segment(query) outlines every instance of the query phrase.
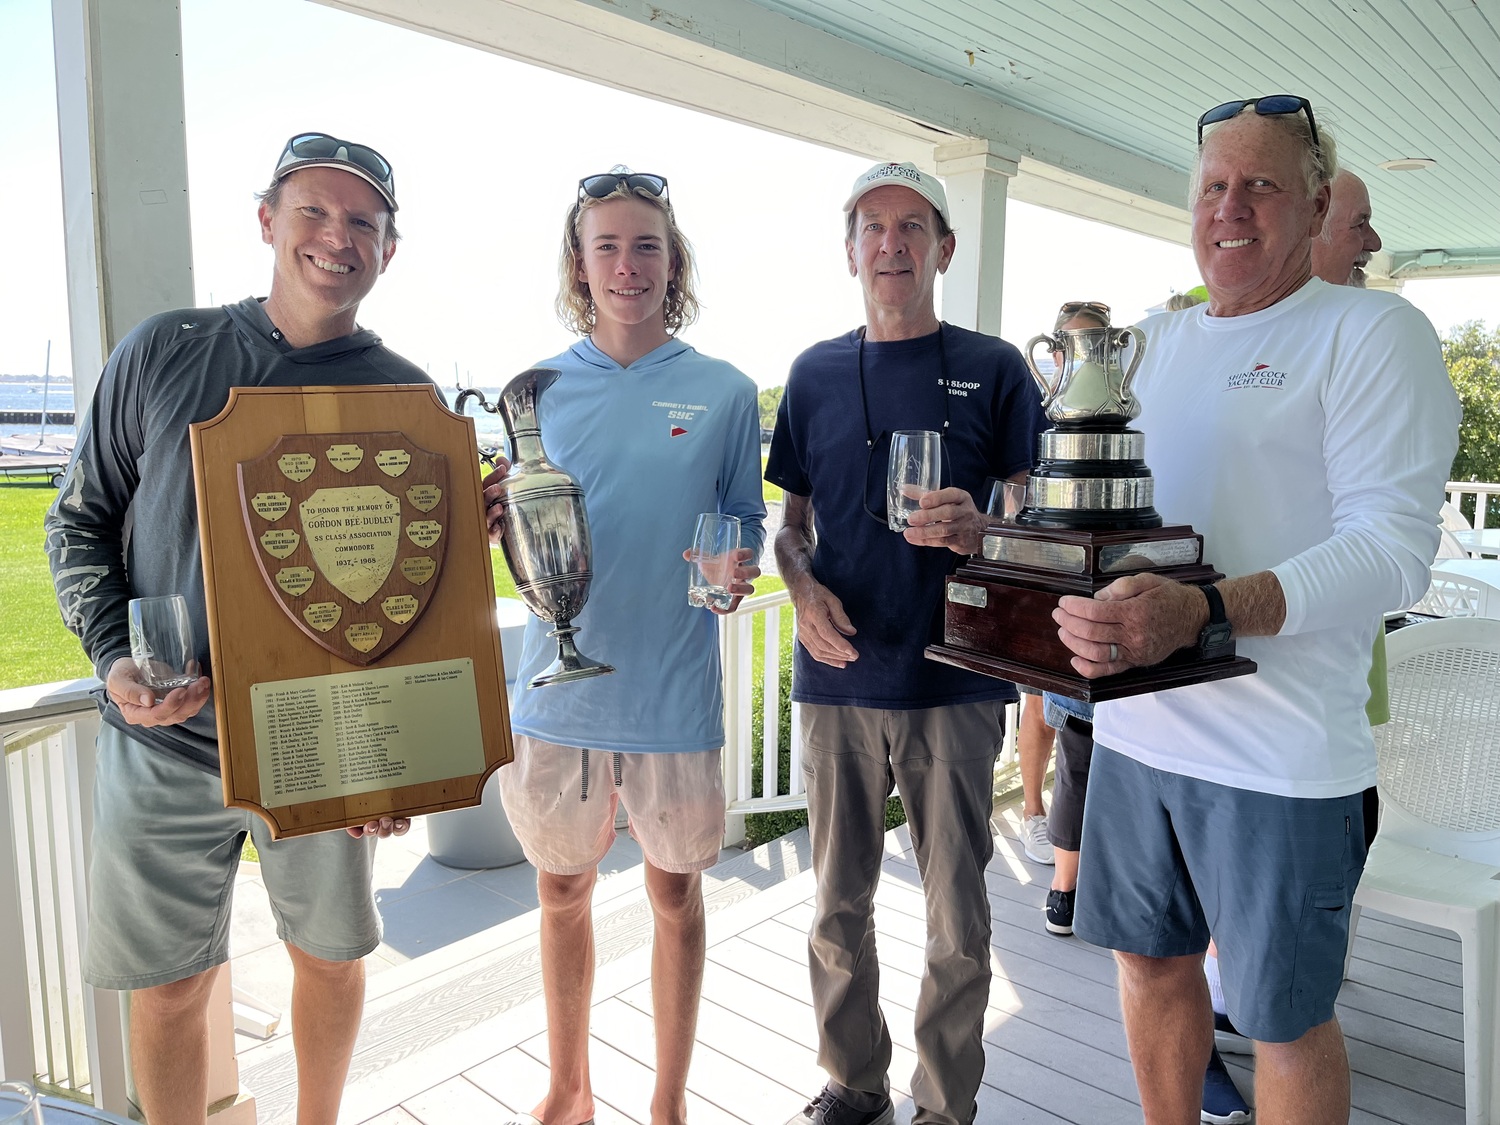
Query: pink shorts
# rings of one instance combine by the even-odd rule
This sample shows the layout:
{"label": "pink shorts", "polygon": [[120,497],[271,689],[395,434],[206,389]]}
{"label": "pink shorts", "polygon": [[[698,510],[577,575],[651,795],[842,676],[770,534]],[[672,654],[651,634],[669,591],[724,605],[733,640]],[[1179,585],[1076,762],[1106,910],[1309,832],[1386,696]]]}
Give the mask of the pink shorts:
{"label": "pink shorts", "polygon": [[706,869],[716,863],[725,829],[725,806],[720,750],[678,753],[618,753],[559,745],[525,735],[515,735],[515,760],[499,770],[499,784],[505,811],[528,860],[540,870],[559,875],[579,874],[595,868],[614,843],[616,808],[622,801],[628,813],[630,834],[638,841],[647,860],[659,870],[686,874]]}

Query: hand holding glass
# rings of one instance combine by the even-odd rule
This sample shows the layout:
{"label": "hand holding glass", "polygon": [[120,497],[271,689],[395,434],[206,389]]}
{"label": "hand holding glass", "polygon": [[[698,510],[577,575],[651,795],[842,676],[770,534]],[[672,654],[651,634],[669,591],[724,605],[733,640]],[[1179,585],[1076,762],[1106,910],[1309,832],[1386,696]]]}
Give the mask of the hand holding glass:
{"label": "hand holding glass", "polygon": [[201,676],[185,599],[181,594],[131,599],[129,603],[129,629],[132,655],[143,683],[152,688],[158,700],[176,688],[189,686]]}
{"label": "hand holding glass", "polygon": [[887,487],[887,521],[890,531],[904,532],[908,526],[911,513],[920,509],[922,496],[940,487],[941,463],[941,438],[938,432],[901,430],[894,433],[891,440]]}
{"label": "hand holding glass", "polygon": [[688,601],[691,606],[727,610],[734,600],[731,588],[737,563],[736,555],[740,545],[740,522],[737,517],[715,513],[707,513],[699,515],[689,559],[690,573]]}

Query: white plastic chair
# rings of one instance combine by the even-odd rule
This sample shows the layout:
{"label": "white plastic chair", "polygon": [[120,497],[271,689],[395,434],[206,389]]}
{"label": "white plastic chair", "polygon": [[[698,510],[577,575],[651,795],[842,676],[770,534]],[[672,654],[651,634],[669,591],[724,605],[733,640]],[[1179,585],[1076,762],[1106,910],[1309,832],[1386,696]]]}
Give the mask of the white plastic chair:
{"label": "white plastic chair", "polygon": [[1470,554],[1450,529],[1443,527],[1440,531],[1440,542],[1436,552],[1436,559],[1468,559]]}
{"label": "white plastic chair", "polygon": [[1440,559],[1434,561],[1432,572],[1434,583],[1440,578],[1463,583],[1477,593],[1474,616],[1500,619],[1500,559]]}
{"label": "white plastic chair", "polygon": [[1380,828],[1355,897],[1351,935],[1362,906],[1456,932],[1461,940],[1467,1124],[1500,1125],[1500,1038],[1497,1034],[1497,1010],[1500,1006],[1500,621],[1477,618],[1450,618],[1399,629],[1387,637],[1391,722],[1374,730],[1379,758],[1378,781],[1383,807]]}
{"label": "white plastic chair", "polygon": [[1464,531],[1472,530],[1473,526],[1457,506],[1448,501],[1444,501],[1440,509],[1441,527],[1450,532],[1463,530]]}
{"label": "white plastic chair", "polygon": [[1434,571],[1431,584],[1426,594],[1411,607],[1410,613],[1433,617],[1480,617],[1480,605],[1487,600],[1491,587],[1476,580],[1460,575]]}

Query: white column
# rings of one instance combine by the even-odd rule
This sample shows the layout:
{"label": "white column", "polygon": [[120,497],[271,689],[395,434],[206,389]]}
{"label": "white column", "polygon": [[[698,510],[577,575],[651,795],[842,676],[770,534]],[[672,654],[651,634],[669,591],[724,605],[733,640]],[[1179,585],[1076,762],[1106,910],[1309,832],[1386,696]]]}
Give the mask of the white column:
{"label": "white column", "polygon": [[53,24],[75,404],[81,414],[91,398],[102,363],[119,338],[150,314],[194,304],[190,237],[179,7],[173,0],[52,0]]}
{"label": "white column", "polygon": [[1004,266],[1005,227],[1008,181],[1017,174],[1020,153],[983,140],[971,140],[938,146],[934,151],[939,176],[943,179],[957,241],[953,260],[943,280],[942,317],[952,324],[999,336]]}

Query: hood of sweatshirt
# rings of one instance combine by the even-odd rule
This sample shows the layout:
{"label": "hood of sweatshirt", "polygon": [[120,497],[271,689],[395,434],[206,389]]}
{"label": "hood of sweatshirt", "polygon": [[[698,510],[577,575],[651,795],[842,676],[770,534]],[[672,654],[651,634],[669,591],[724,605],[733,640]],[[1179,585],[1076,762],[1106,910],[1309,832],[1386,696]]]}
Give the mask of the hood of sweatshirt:
{"label": "hood of sweatshirt", "polygon": [[627,371],[633,374],[649,374],[671,364],[684,354],[693,350],[690,346],[674,338],[638,359],[627,368],[623,367],[594,344],[591,337],[586,337],[573,344],[568,353],[583,365],[603,371]]}
{"label": "hood of sweatshirt", "polygon": [[287,343],[265,312],[262,303],[264,299],[249,297],[236,304],[224,306],[225,311],[243,336],[250,340],[256,347],[272,352],[293,363],[317,363],[341,356],[365,351],[381,345],[380,337],[371,330],[358,328],[351,334],[302,348],[296,348]]}

